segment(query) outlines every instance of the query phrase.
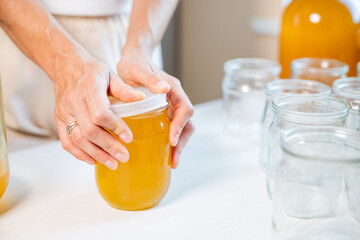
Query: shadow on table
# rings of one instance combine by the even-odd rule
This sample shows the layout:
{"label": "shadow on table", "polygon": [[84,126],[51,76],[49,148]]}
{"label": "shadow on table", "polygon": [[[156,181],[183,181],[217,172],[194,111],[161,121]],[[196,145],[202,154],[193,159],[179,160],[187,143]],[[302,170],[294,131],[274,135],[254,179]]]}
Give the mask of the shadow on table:
{"label": "shadow on table", "polygon": [[236,146],[226,143],[220,140],[220,137],[215,137],[211,135],[203,135],[203,140],[195,137],[182,157],[182,162],[177,170],[172,171],[172,180],[169,191],[159,206],[166,205],[176,200],[190,191],[200,188],[206,184],[210,184],[218,179],[227,175],[235,171],[241,173],[247,171],[249,161],[253,161],[255,159],[248,159],[248,156],[254,156],[248,154],[249,148],[248,146]]}
{"label": "shadow on table", "polygon": [[0,200],[0,217],[10,210],[12,209],[25,198],[28,193],[28,188],[26,183],[20,179],[15,177],[10,177],[10,179],[9,184],[3,196]]}

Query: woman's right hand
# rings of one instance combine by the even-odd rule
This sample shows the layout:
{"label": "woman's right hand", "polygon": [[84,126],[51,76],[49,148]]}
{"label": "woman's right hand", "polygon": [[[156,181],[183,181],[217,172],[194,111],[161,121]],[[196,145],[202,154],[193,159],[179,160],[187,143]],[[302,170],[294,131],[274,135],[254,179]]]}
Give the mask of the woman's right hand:
{"label": "woman's right hand", "polygon": [[[78,159],[93,165],[97,161],[106,166],[110,169],[115,170],[118,166],[118,161],[125,162],[129,159],[129,154],[124,145],[108,132],[104,129],[106,128],[112,132],[124,143],[130,143],[133,138],[131,131],[124,121],[116,116],[110,109],[110,103],[107,96],[111,95],[125,102],[137,101],[144,98],[144,94],[123,83],[121,79],[104,64],[90,57],[84,60],[79,57],[66,57],[65,61],[57,61],[56,69],[57,74],[53,77],[56,102],[54,116],[62,146],[66,150]],[[76,121],[79,124],[71,130],[70,137],[67,133],[67,126],[71,123]]]}

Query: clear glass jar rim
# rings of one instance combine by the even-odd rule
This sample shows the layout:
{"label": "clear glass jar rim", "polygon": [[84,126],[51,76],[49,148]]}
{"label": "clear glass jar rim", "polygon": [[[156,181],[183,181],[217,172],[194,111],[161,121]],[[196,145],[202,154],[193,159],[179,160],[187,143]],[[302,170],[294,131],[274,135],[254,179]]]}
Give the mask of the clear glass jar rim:
{"label": "clear glass jar rim", "polygon": [[265,91],[267,96],[271,98],[275,97],[274,96],[278,97],[288,95],[297,95],[299,94],[288,92],[290,93],[284,92],[282,92],[281,89],[289,89],[293,90],[298,89],[303,89],[307,88],[310,90],[318,90],[318,92],[313,94],[326,95],[330,96],[331,94],[331,88],[327,85],[314,80],[294,79],[279,79],[268,83],[265,86]]}
{"label": "clear glass jar rim", "polygon": [[252,72],[259,72],[259,71],[272,73],[274,75],[279,75],[281,71],[281,65],[277,62],[272,60],[260,58],[235,58],[237,59],[232,59],[225,62],[224,65],[224,71],[227,75],[234,71],[242,71],[251,73]]}
{"label": "clear glass jar rim", "polygon": [[[291,62],[291,71],[297,73],[298,71],[315,72],[337,72],[341,74],[347,74],[349,70],[349,66],[345,63],[335,59],[323,58],[298,58],[300,59],[296,59]],[[322,62],[327,62],[330,64],[337,65],[339,66],[331,67],[322,67],[320,66]],[[312,67],[308,66],[312,63],[320,64],[319,65],[319,67]]]}
{"label": "clear glass jar rim", "polygon": [[[275,116],[282,118],[286,118],[286,120],[297,123],[309,124],[313,124],[315,118],[320,121],[315,124],[330,124],[335,123],[340,120],[346,118],[349,113],[349,107],[347,103],[343,100],[328,96],[317,95],[305,94],[300,95],[296,95],[284,96],[273,100],[272,105],[272,109]],[[286,105],[289,106],[293,104],[300,104],[301,102],[304,104],[314,103],[318,103],[322,101],[331,102],[333,103],[328,105],[332,106],[337,103],[340,106],[339,109],[332,112],[320,113],[302,112],[286,109],[284,108]],[[312,106],[317,106],[316,104]]]}
{"label": "clear glass jar rim", "polygon": [[[338,95],[348,99],[355,99],[360,100],[360,78],[356,77],[349,77],[345,78],[342,78],[334,81],[333,86],[333,90],[335,95]],[[357,89],[352,88],[353,86],[357,87]]]}
{"label": "clear glass jar rim", "polygon": [[[285,131],[281,136],[281,146],[283,151],[290,155],[303,160],[312,161],[334,163],[339,163],[360,164],[360,133],[356,131],[348,129],[338,127],[320,126],[314,127],[299,127],[290,129]],[[302,144],[306,141],[316,142],[328,142],[330,141],[337,144],[348,147],[356,147],[359,151],[359,156],[345,160],[343,155],[337,159],[333,158],[331,159],[323,157],[316,156],[310,156],[308,152],[293,151],[292,144]],[[329,134],[331,134],[331,138],[329,138]]]}

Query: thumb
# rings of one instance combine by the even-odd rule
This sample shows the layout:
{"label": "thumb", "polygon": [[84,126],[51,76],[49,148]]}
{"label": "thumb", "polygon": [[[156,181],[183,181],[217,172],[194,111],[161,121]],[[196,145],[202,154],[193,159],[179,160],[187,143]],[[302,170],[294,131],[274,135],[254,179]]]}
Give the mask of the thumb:
{"label": "thumb", "polygon": [[144,86],[154,93],[166,93],[170,91],[171,87],[167,82],[167,74],[161,70],[154,66],[149,62],[145,62],[144,65],[145,66],[134,63],[126,64],[126,68],[122,67],[118,68],[118,72],[121,77],[124,81],[130,85],[135,86]]}
{"label": "thumb", "polygon": [[145,94],[143,92],[139,91],[136,90],[123,82],[115,73],[111,72],[110,71],[109,90],[109,94],[118,99],[119,99],[124,102],[132,102],[141,100],[145,98]]}

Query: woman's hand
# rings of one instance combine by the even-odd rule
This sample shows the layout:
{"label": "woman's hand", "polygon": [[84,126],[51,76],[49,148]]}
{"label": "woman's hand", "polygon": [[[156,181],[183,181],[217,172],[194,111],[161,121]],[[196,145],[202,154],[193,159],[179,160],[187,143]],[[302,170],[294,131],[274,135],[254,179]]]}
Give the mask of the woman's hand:
{"label": "woman's hand", "polygon": [[140,51],[131,49],[132,50],[124,49],[122,53],[122,57],[117,66],[118,73],[122,80],[131,86],[144,86],[150,89],[154,93],[167,93],[167,99],[169,103],[169,107],[168,114],[171,121],[169,137],[169,143],[173,146],[172,157],[172,168],[176,168],[179,163],[182,150],[193,133],[194,131],[194,127],[190,119],[194,114],[193,106],[182,88],[179,80],[171,76],[152,64],[148,58]]}
{"label": "woman's hand", "polygon": [[[97,161],[105,165],[109,168],[113,170],[118,167],[118,161],[125,162],[129,159],[129,154],[124,145],[103,128],[105,128],[111,131],[125,143],[130,143],[133,137],[131,132],[127,125],[110,110],[110,103],[107,96],[109,94],[125,102],[136,101],[144,98],[144,94],[123,83],[117,75],[109,70],[107,66],[93,58],[87,58],[85,61],[77,57],[66,57],[66,61],[58,60],[56,68],[59,69],[58,74],[53,77],[55,89],[56,103],[54,115],[59,135],[63,148],[79,159],[93,165]],[[67,136],[67,126],[71,123],[76,121],[79,125],[71,130],[71,134]]]}

